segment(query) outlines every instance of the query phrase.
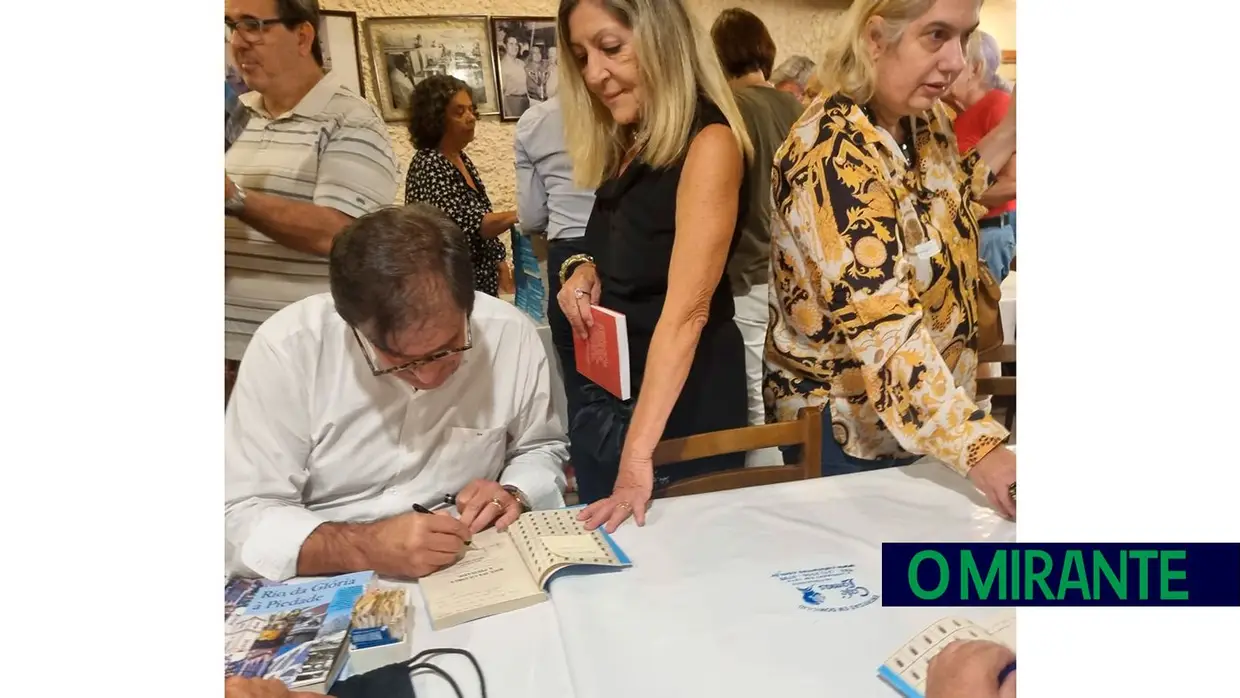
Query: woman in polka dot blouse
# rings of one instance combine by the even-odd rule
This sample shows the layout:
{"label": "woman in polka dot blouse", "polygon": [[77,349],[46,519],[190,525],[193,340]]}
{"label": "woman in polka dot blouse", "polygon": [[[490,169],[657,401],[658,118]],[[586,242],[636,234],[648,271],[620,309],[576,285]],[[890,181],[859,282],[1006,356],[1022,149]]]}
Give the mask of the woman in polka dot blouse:
{"label": "woman in polka dot blouse", "polygon": [[408,169],[405,203],[424,202],[439,208],[458,225],[469,238],[476,289],[493,296],[498,296],[498,266],[505,258],[505,248],[497,238],[517,223],[516,211],[494,212],[484,186],[473,163],[463,150],[474,138],[477,113],[470,87],[460,79],[447,75],[433,75],[420,82],[414,90],[410,132],[417,150]]}

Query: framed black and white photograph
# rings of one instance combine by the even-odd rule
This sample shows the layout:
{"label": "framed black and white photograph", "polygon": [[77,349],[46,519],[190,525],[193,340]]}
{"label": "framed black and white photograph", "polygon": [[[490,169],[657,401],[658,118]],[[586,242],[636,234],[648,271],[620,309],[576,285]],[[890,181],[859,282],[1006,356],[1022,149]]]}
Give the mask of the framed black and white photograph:
{"label": "framed black and white photograph", "polygon": [[479,115],[492,115],[500,113],[494,66],[488,40],[488,25],[486,16],[431,16],[427,17],[411,17],[373,18],[366,21],[366,39],[374,65],[378,104],[384,119],[390,122],[404,122],[409,119],[413,88],[429,75],[450,74],[465,82],[471,89]]}
{"label": "framed black and white photograph", "polygon": [[365,97],[364,83],[362,76],[360,54],[358,42],[358,19],[355,12],[322,10],[320,14],[320,24],[318,34],[318,39],[323,55],[325,72],[337,72],[342,83],[360,96]]}
{"label": "framed black and white photograph", "polygon": [[[334,69],[338,70],[343,84],[365,98],[358,42],[358,21],[356,13],[343,11],[325,11],[320,11],[320,21],[317,37],[324,59],[324,72],[330,72]],[[250,91],[236,65],[228,33],[225,31],[225,80],[237,96]]]}
{"label": "framed black and white photograph", "polygon": [[490,30],[499,83],[501,118],[506,121],[515,121],[533,104],[548,100],[558,92],[558,53],[556,41],[556,23],[554,17],[490,17]]}

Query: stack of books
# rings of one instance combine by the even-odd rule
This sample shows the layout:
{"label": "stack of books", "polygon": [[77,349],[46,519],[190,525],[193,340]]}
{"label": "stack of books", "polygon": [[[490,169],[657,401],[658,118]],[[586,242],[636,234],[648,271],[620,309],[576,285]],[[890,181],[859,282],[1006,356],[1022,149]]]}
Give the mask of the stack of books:
{"label": "stack of books", "polygon": [[280,680],[293,690],[326,693],[348,660],[353,610],[360,598],[371,588],[375,578],[370,571],[298,583],[280,584],[240,579],[225,583],[225,677],[237,676]]}

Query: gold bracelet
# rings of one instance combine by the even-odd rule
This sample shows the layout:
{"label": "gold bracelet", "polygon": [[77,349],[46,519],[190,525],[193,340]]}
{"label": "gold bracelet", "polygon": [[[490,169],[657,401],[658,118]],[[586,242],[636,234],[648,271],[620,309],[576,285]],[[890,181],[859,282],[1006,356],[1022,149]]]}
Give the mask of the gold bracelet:
{"label": "gold bracelet", "polygon": [[590,255],[584,254],[575,254],[566,259],[559,269],[559,278],[562,285],[566,284],[569,273],[579,264],[584,263],[594,264],[594,260]]}

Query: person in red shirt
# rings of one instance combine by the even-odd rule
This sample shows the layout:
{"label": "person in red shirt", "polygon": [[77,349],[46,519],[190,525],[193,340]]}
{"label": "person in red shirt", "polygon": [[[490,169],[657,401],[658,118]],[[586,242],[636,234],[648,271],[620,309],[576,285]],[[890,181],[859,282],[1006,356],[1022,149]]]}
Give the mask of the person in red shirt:
{"label": "person in red shirt", "polygon": [[[968,44],[968,66],[953,84],[949,99],[958,112],[954,122],[954,128],[960,152],[964,153],[975,147],[984,136],[1002,121],[1011,100],[1007,84],[997,73],[1000,54],[996,40],[988,34],[978,31]],[[997,175],[997,180],[979,200],[990,209],[979,219],[980,236],[979,254],[1000,283],[1008,273],[1016,248],[1015,216],[1016,210],[1016,160],[1014,155]]]}

